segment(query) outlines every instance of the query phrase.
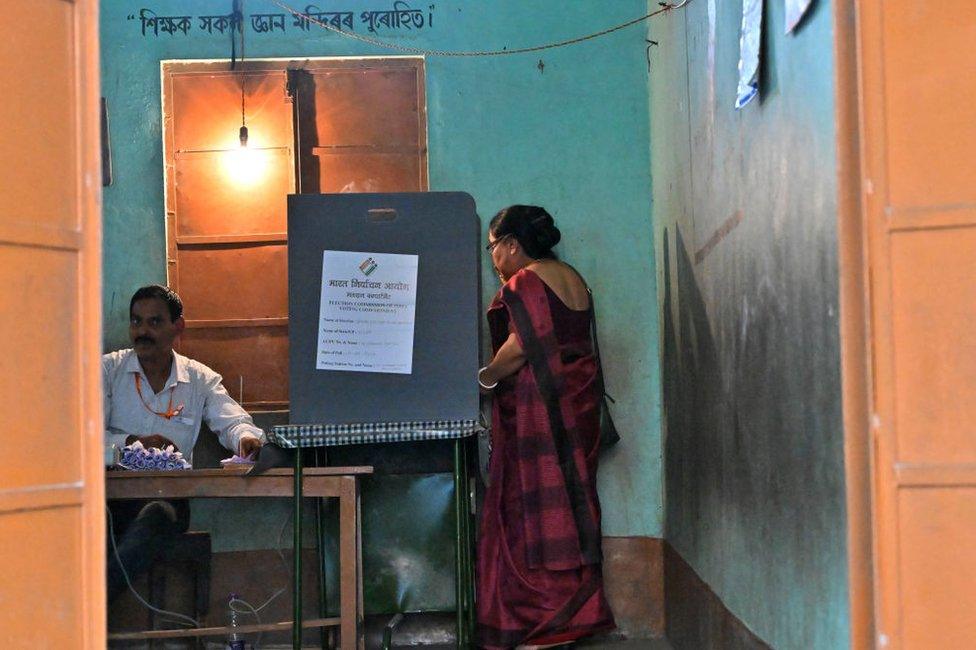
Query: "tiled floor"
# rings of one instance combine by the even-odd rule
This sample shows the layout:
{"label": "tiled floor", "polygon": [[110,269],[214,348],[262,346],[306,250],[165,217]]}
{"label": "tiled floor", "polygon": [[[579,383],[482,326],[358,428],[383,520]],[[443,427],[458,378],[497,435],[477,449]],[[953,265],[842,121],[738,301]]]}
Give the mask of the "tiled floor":
{"label": "tiled floor", "polygon": [[[641,639],[633,640],[611,639],[584,641],[571,646],[564,646],[568,648],[583,650],[674,650],[666,639]],[[412,648],[416,650],[454,650],[454,644],[448,645],[431,645],[395,646],[401,650],[408,648]]]}
{"label": "tiled floor", "polygon": [[[596,639],[579,642],[570,646],[564,646],[561,650],[617,650],[674,650],[666,639],[605,639]],[[447,650],[454,649],[453,644],[443,646],[401,646],[401,648],[412,647],[418,650]]]}
{"label": "tiled floor", "polygon": [[[664,639],[634,640],[618,640],[597,640],[578,643],[571,647],[575,649],[587,650],[673,650],[671,645]],[[454,644],[446,645],[396,645],[395,649],[402,650],[409,648],[416,650],[454,650]],[[291,645],[262,645],[262,650],[290,650]]]}
{"label": "tiled floor", "polygon": [[[597,638],[576,643],[571,646],[564,646],[559,650],[674,650],[666,639],[629,639]],[[454,650],[455,646],[451,644],[443,645],[406,645],[394,646],[401,650],[407,648],[412,648],[416,650]]]}
{"label": "tiled floor", "polygon": [[637,640],[615,640],[593,641],[576,644],[575,648],[598,650],[606,649],[609,650],[672,650],[672,647],[666,639],[651,639],[643,640],[639,639]]}

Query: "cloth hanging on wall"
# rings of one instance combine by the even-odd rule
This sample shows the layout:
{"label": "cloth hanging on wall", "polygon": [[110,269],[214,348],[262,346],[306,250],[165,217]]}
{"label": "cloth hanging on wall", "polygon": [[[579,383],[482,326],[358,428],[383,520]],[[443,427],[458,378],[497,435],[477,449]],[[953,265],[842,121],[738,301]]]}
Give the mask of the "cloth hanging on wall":
{"label": "cloth hanging on wall", "polygon": [[785,33],[788,34],[796,27],[812,4],[814,0],[785,0]]}
{"label": "cloth hanging on wall", "polygon": [[741,108],[751,101],[759,92],[759,75],[763,4],[763,0],[743,0],[743,15],[740,42],[740,58],[738,66],[739,78],[735,108]]}

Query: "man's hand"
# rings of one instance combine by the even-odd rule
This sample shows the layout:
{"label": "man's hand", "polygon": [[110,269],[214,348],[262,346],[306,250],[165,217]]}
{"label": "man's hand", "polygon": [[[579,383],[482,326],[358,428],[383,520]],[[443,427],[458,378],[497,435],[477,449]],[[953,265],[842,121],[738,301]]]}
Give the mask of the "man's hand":
{"label": "man's hand", "polygon": [[262,445],[261,439],[249,436],[245,436],[240,439],[238,457],[247,458],[258,452]]}
{"label": "man's hand", "polygon": [[155,447],[160,449],[164,449],[168,446],[173,446],[175,451],[179,451],[178,447],[169,439],[159,434],[151,434],[144,436],[139,436],[131,435],[126,438],[126,445],[130,445],[137,441],[139,441],[146,448]]}

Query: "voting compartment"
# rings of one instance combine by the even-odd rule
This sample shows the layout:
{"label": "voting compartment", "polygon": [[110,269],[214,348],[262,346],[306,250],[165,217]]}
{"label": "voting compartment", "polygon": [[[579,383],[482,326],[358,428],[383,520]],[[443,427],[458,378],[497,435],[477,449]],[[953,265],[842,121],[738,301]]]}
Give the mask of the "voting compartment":
{"label": "voting compartment", "polygon": [[479,347],[478,271],[479,225],[472,197],[460,192],[297,195],[288,196],[288,260],[291,422],[335,425],[477,419],[478,412],[477,374]]}

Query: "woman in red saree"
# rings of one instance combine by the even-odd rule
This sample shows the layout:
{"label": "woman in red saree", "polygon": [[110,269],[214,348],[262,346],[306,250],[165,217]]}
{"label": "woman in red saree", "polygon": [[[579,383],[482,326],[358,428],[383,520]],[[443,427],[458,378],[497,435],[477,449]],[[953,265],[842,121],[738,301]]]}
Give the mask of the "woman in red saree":
{"label": "woman in red saree", "polygon": [[599,397],[597,387],[597,365],[590,338],[591,301],[584,281],[572,268],[556,259],[551,249],[561,238],[551,216],[541,207],[515,205],[500,211],[490,223],[488,249],[503,285],[487,311],[494,358],[479,373],[478,384],[494,393],[489,481],[479,529],[477,605],[479,645],[486,648],[541,647],[563,644],[616,627],[603,590],[600,515],[596,486],[597,457],[599,442]]}

